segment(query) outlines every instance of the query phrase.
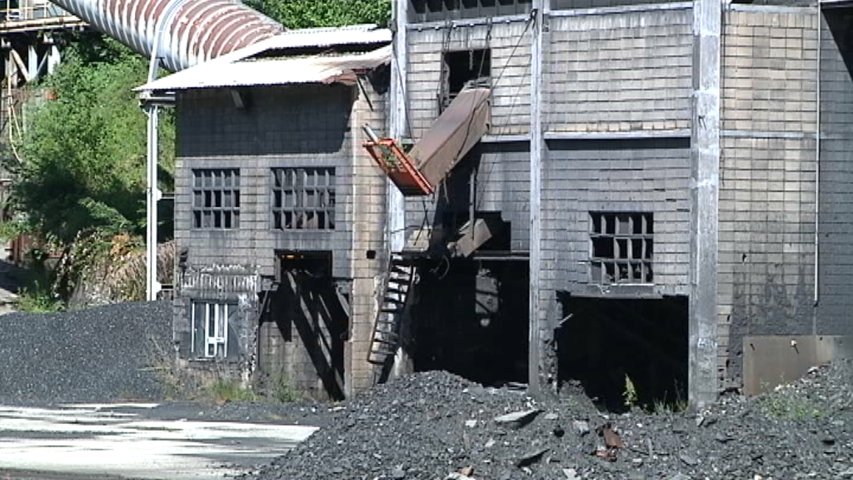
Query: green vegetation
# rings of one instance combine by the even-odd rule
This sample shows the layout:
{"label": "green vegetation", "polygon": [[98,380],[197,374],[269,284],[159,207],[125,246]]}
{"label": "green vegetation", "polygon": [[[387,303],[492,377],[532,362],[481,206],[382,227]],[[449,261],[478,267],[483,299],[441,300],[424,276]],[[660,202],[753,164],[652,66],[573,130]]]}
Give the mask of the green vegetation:
{"label": "green vegetation", "polygon": [[391,0],[247,0],[246,4],[262,12],[281,23],[286,27],[292,29],[316,27],[328,27],[372,23],[384,26],[388,23],[391,13]]}
{"label": "green vegetation", "polygon": [[[99,278],[112,278],[109,268],[123,262],[141,248],[145,226],[146,150],[146,118],[132,89],[147,81],[148,60],[112,39],[92,32],[69,34],[64,40],[63,62],[56,73],[37,86],[46,100],[33,107],[21,139],[7,153],[3,166],[17,178],[7,209],[13,213],[13,220],[0,225],[0,237],[9,238],[26,233],[38,239],[45,250],[60,255],[57,269],[24,292],[21,305],[37,310],[61,308],[60,300],[67,300],[84,272],[95,269]],[[392,3],[388,0],[249,0],[248,4],[291,28],[300,28],[367,23],[387,24]],[[161,189],[171,192],[173,183],[175,130],[172,111],[161,114],[160,163]],[[137,285],[109,286],[110,290],[121,290],[128,300],[140,299],[143,294],[141,277]],[[172,218],[161,218],[161,241],[171,238]],[[121,272],[144,275],[144,269],[137,269]]]}
{"label": "green vegetation", "polygon": [[208,386],[208,397],[217,403],[236,402],[253,402],[258,400],[258,397],[252,389],[243,387],[239,382],[222,379],[220,378]]}
{"label": "green vegetation", "polygon": [[769,393],[758,400],[758,404],[763,413],[770,417],[785,420],[801,421],[820,418],[824,415],[817,403],[800,392],[783,390],[783,391]]}

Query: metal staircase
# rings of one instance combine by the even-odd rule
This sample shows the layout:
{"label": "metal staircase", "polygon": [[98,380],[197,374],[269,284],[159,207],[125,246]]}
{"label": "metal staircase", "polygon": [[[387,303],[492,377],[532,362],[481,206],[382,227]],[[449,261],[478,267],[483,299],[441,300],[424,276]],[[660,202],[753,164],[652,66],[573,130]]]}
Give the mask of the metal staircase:
{"label": "metal staircase", "polygon": [[389,263],[388,274],[385,280],[379,309],[374,325],[369,348],[367,361],[372,364],[383,365],[389,357],[393,356],[400,344],[400,332],[401,320],[406,310],[415,275],[415,268],[410,260],[398,254],[392,254]]}

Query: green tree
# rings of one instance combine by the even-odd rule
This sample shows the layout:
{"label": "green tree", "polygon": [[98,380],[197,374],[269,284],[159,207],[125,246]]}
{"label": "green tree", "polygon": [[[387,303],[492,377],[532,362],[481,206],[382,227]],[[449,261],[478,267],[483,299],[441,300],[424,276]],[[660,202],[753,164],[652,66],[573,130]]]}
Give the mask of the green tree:
{"label": "green tree", "polygon": [[[146,117],[139,107],[133,88],[145,82],[147,71],[147,61],[115,41],[99,35],[78,36],[65,53],[65,61],[54,75],[46,79],[43,86],[50,94],[47,100],[35,109],[19,149],[22,161],[13,161],[10,166],[17,179],[13,195],[16,208],[25,214],[27,229],[43,236],[58,240],[61,245],[69,244],[80,232],[97,229],[138,234],[144,228],[145,208]],[[163,161],[166,172],[172,171],[174,135],[171,117],[167,117],[162,129]]]}
{"label": "green tree", "polygon": [[387,24],[391,13],[391,0],[246,0],[246,4],[262,12],[281,23],[286,27],[292,29],[318,27],[329,27],[370,23],[374,23],[383,26]]}

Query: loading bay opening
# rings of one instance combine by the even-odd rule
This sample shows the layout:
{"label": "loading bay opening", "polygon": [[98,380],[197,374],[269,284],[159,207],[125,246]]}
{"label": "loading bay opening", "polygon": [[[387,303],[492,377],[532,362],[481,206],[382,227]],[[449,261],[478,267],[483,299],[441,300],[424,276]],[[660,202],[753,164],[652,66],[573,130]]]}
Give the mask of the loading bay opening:
{"label": "loading bay opening", "polygon": [[527,383],[528,369],[528,265],[526,260],[500,261],[481,261],[469,259],[454,259],[445,264],[437,264],[421,270],[417,301],[412,311],[415,333],[413,362],[416,371],[445,370],[486,385],[503,385],[509,382]]}
{"label": "loading bay opening", "polygon": [[654,409],[660,407],[680,408],[686,405],[688,381],[688,298],[684,296],[665,297],[661,299],[616,299],[572,297],[566,295],[561,300],[567,318],[557,330],[558,360],[558,376],[561,387],[571,390],[573,386],[580,388],[601,407],[613,411],[623,411],[632,406]]}

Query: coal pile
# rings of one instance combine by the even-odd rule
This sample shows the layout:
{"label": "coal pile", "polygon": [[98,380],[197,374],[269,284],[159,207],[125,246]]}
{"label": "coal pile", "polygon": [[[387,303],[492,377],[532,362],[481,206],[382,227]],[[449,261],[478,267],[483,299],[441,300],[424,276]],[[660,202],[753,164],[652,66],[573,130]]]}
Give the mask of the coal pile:
{"label": "coal pile", "polygon": [[164,302],[118,304],[85,310],[46,314],[16,313],[0,316],[0,402],[7,403],[48,404],[82,402],[100,402],[159,399],[164,394],[155,369],[158,351],[169,352],[171,342],[171,306]]}
{"label": "coal pile", "polygon": [[351,400],[328,421],[329,425],[292,451],[259,471],[245,476],[245,480],[336,479],[568,479],[742,479],[853,478],[853,378],[849,364],[813,370],[803,381],[756,399],[728,398],[702,413],[650,413],[636,410],[620,415],[599,412],[582,396],[537,402],[518,391],[485,388],[446,373],[432,372],[412,375],[378,387]]}

